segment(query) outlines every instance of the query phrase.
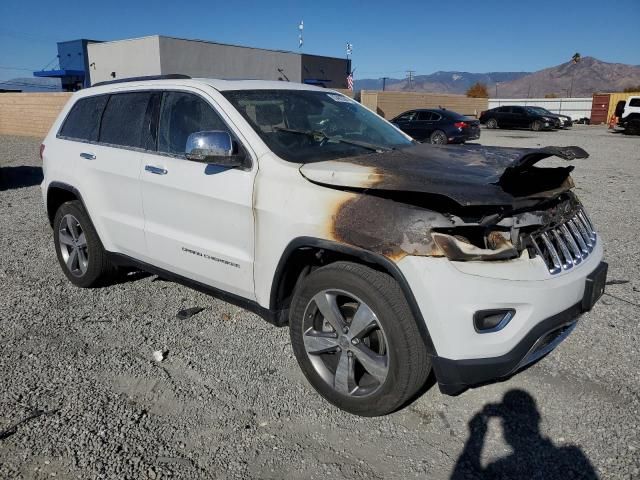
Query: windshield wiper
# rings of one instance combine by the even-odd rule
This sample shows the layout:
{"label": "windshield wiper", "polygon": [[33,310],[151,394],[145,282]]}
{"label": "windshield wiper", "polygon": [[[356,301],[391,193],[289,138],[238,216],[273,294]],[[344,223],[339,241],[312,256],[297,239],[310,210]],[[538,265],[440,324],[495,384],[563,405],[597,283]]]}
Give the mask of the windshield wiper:
{"label": "windshield wiper", "polygon": [[297,134],[307,135],[308,136],[319,142],[322,141],[341,143],[357,146],[363,148],[376,152],[380,152],[392,150],[392,148],[377,145],[366,142],[363,142],[355,140],[344,139],[339,137],[332,137],[325,134],[324,132],[316,130],[303,130],[280,127],[275,126],[273,130]]}

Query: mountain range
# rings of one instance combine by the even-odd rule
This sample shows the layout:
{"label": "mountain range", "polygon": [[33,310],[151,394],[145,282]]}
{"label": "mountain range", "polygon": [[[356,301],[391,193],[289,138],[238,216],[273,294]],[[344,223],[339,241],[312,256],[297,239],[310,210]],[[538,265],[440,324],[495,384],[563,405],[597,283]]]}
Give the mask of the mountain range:
{"label": "mountain range", "polygon": [[60,79],[54,78],[23,77],[2,81],[0,81],[0,90],[6,90],[13,91],[13,90],[25,92],[50,92],[61,91],[61,84]]}
{"label": "mountain range", "polygon": [[[640,66],[606,62],[588,56],[583,58],[577,63],[569,62],[534,72],[502,72],[474,73],[458,71],[441,71],[428,75],[415,75],[410,83],[408,79],[387,78],[385,89],[392,91],[409,91],[435,93],[464,94],[470,86],[479,81],[487,86],[490,97],[512,98],[541,97],[552,94],[559,96],[589,97],[596,92],[608,92],[619,91],[632,86],[640,86]],[[382,79],[362,79],[355,82],[355,90],[382,90]]]}

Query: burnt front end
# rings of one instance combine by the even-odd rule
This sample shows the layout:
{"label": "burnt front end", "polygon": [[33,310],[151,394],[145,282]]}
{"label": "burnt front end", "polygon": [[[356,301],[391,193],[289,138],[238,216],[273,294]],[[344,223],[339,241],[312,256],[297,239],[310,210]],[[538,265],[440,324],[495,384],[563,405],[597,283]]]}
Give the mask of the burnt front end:
{"label": "burnt front end", "polygon": [[509,376],[547,354],[569,335],[582,313],[591,309],[603,293],[607,272],[601,240],[583,206],[572,191],[571,167],[539,167],[534,164],[552,155],[568,160],[585,158],[587,153],[576,147],[550,147],[538,150],[488,149],[480,148],[458,149],[419,146],[415,150],[390,154],[387,163],[373,156],[365,162],[361,159],[302,168],[302,175],[315,183],[345,191],[345,201],[339,204],[331,218],[330,235],[336,241],[366,249],[394,261],[410,287],[434,347],[433,365],[440,388],[445,393],[456,394],[469,387]]}

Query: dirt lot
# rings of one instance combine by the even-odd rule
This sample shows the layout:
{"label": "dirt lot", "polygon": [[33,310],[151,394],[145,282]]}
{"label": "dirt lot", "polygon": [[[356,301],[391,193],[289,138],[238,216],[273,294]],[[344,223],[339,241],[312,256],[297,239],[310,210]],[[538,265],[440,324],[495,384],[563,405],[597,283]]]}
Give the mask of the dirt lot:
{"label": "dirt lot", "polygon": [[[55,259],[51,232],[41,204],[38,140],[0,136],[0,164],[7,183],[0,197],[0,478],[339,478],[485,478],[478,468],[510,472],[510,478],[591,478],[589,470],[606,479],[640,478],[640,247],[640,139],[608,133],[604,128],[576,126],[568,132],[483,131],[481,143],[506,146],[579,145],[591,153],[591,158],[576,164],[576,188],[602,235],[613,284],[592,312],[584,316],[573,334],[550,356],[508,381],[471,390],[457,397],[445,397],[434,387],[406,409],[384,418],[363,419],[346,414],[323,401],[307,384],[293,358],[286,328],[274,328],[254,315],[181,286],[140,274],[108,288],[85,290],[74,288],[64,277]],[[185,307],[204,307],[204,311],[184,321],[175,317]],[[153,350],[169,350],[162,364],[152,361]],[[479,415],[483,411],[489,419],[485,427]]]}

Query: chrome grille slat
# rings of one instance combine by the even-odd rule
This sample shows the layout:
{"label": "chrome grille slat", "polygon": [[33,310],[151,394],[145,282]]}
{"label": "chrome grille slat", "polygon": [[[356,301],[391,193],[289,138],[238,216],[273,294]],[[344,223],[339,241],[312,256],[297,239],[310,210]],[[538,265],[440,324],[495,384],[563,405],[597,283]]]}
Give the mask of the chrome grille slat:
{"label": "chrome grille slat", "polygon": [[578,243],[580,247],[581,253],[582,258],[584,258],[588,255],[589,251],[587,246],[573,219],[567,222],[572,233],[575,239]]}
{"label": "chrome grille slat", "polygon": [[565,238],[573,255],[573,263],[576,265],[582,261],[582,253],[575,240],[572,234],[566,224],[560,225],[560,230]]}
{"label": "chrome grille slat", "polygon": [[587,230],[584,224],[577,214],[573,219],[577,226],[590,253],[593,247],[592,239]]}
{"label": "chrome grille slat", "polygon": [[555,273],[559,272],[562,268],[562,266],[559,255],[548,236],[547,232],[545,232],[540,235],[546,248],[550,255],[553,263],[553,268],[550,267],[550,272]]}
{"label": "chrome grille slat", "polygon": [[571,218],[542,232],[532,234],[529,238],[534,249],[542,259],[551,274],[556,274],[564,270],[568,270],[581,263],[593,250],[596,243],[597,235],[590,220],[584,211],[580,207]]}
{"label": "chrome grille slat", "polygon": [[574,263],[573,258],[570,254],[566,244],[562,239],[557,229],[552,231],[554,236],[556,240],[556,243],[559,247],[565,260],[562,264],[563,269],[567,270],[572,267]]}

